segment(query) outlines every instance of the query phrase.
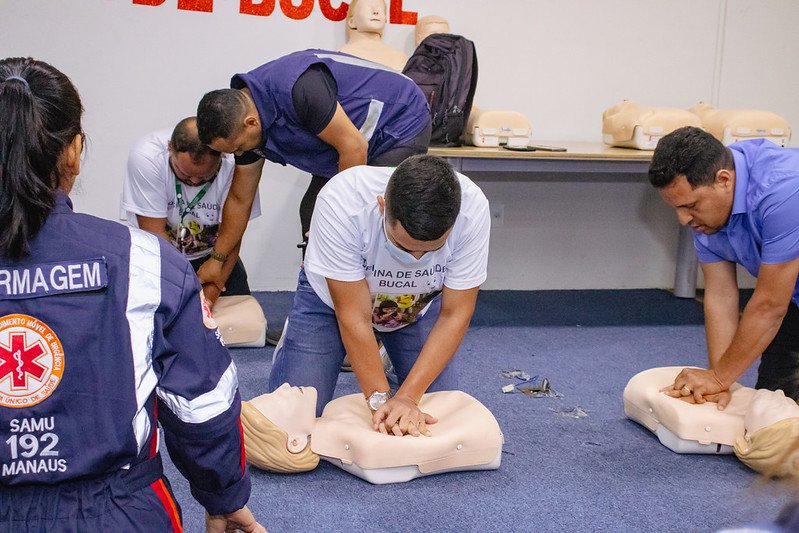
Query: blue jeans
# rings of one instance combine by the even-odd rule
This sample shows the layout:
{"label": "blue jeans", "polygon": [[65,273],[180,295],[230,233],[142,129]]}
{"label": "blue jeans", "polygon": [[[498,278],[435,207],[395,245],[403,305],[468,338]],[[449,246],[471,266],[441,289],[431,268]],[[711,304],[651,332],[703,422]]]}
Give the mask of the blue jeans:
{"label": "blue jeans", "polygon": [[[314,386],[317,391],[317,416],[321,416],[323,408],[332,398],[345,352],[334,310],[327,306],[317,295],[308,282],[305,272],[301,268],[292,309],[289,315],[281,345],[277,347],[268,385],[270,393],[286,382],[293,386]],[[400,384],[407,377],[439,315],[441,295],[434,299],[424,316],[412,324],[392,332],[377,332],[392,362]],[[457,368],[454,357],[430,386],[427,391],[458,390]]]}

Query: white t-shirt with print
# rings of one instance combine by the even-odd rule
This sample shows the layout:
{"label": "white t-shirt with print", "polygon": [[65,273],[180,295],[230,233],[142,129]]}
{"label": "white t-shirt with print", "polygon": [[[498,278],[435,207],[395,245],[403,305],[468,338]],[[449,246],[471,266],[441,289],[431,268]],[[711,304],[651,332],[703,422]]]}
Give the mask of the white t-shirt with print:
{"label": "white t-shirt with print", "polygon": [[333,303],[325,278],[341,281],[367,280],[373,301],[372,317],[373,327],[379,331],[391,331],[412,323],[424,313],[430,302],[445,286],[459,291],[480,286],[486,280],[490,232],[489,204],[483,192],[466,176],[458,173],[462,193],[461,208],[452,230],[443,247],[422,257],[425,266],[408,267],[395,260],[386,249],[387,238],[383,228],[384,219],[377,201],[377,195],[384,196],[387,183],[394,168],[359,166],[348,169],[331,179],[319,194],[312,219],[304,266],[310,284],[322,301],[333,309]]}
{"label": "white t-shirt with print", "polygon": [[[180,211],[177,206],[176,178],[169,164],[168,143],[173,130],[165,129],[150,133],[138,141],[130,151],[127,164],[127,173],[123,188],[122,208],[127,212],[128,222],[131,226],[138,227],[136,215],[154,218],[167,218],[166,230],[173,244],[190,260],[208,256],[215,243],[221,221],[223,205],[231,185],[235,165],[233,155],[223,154],[220,170],[203,197],[183,218],[183,225],[187,228],[180,234]],[[204,186],[192,186],[179,182],[182,190],[183,206],[188,206]],[[257,191],[250,219],[261,215],[259,199]]]}

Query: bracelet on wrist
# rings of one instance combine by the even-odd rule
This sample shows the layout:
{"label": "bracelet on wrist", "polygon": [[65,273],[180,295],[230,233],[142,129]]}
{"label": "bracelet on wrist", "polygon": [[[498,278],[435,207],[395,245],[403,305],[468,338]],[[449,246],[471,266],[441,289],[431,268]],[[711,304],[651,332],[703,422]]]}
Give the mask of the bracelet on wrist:
{"label": "bracelet on wrist", "polygon": [[228,256],[228,254],[223,254],[218,252],[214,249],[212,249],[210,254],[210,258],[220,262],[223,263],[225,262]]}

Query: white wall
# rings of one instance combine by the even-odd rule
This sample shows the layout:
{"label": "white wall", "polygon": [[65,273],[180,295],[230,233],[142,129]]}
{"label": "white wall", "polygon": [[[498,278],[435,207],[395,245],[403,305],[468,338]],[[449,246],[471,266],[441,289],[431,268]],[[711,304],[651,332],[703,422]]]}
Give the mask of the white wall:
{"label": "white wall", "polygon": [[[404,11],[445,16],[454,32],[466,35],[476,43],[481,68],[476,101],[480,107],[519,110],[531,120],[536,140],[600,140],[601,111],[627,97],[642,104],[688,108],[700,99],[722,107],[766,108],[782,115],[799,129],[799,70],[795,66],[795,52],[799,47],[799,3],[792,0],[501,0],[403,0]],[[215,0],[212,14],[177,9],[177,0],[156,7],[136,5],[130,0],[0,0],[0,56],[25,55],[48,61],[67,73],[79,88],[86,108],[85,129],[91,138],[80,187],[73,195],[77,209],[108,218],[116,218],[127,150],[139,136],[193,114],[200,97],[209,90],[227,85],[230,76],[294,50],[312,47],[335,49],[343,44],[343,23],[327,21],[316,4],[307,20],[289,20],[277,7],[269,18],[240,14],[238,0]],[[588,178],[578,182],[528,182],[481,174],[475,177],[491,201],[505,205],[505,224],[493,230],[488,289],[533,289],[671,287],[678,225],[643,179],[598,183]],[[299,263],[297,206],[309,179],[302,172],[268,163],[260,186],[264,215],[249,225],[242,252],[255,290],[293,290]],[[389,25],[384,38],[389,43],[411,53],[413,26]]]}

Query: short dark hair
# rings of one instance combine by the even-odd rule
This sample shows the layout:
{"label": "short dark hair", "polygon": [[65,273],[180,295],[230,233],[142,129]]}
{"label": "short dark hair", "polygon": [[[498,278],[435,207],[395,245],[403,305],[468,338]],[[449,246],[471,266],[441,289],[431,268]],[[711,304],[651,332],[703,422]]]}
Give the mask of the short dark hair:
{"label": "short dark hair", "polygon": [[730,151],[719,141],[710,134],[700,128],[688,126],[678,129],[660,139],[654,152],[648,173],[650,183],[655,187],[660,189],[670,185],[677,176],[684,175],[692,188],[712,185],[719,169],[734,169],[734,163]]}
{"label": "short dark hair", "polygon": [[399,165],[392,174],[387,185],[385,197],[388,219],[399,221],[407,233],[414,239],[422,241],[430,241],[438,239],[453,226],[460,210],[461,202],[461,187],[457,176],[451,166],[441,158],[428,155],[416,155],[408,158]]}
{"label": "short dark hair", "polygon": [[204,144],[209,144],[215,139],[220,138],[227,139],[237,132],[248,108],[246,96],[239,89],[218,89],[205,94],[202,98],[197,108],[197,128],[200,141]]}
{"label": "short dark hair", "polygon": [[43,226],[55,204],[55,192],[64,176],[62,155],[77,135],[83,135],[81,121],[83,109],[79,94],[67,76],[51,65],[31,58],[8,58],[0,60],[0,161],[0,254],[4,259],[18,260],[30,254],[30,241]]}
{"label": "short dark hair", "polygon": [[176,153],[188,153],[195,164],[199,163],[204,158],[208,156],[219,157],[221,154],[200,141],[197,130],[196,117],[187,117],[180,121],[175,128],[170,139],[170,145],[172,150]]}

